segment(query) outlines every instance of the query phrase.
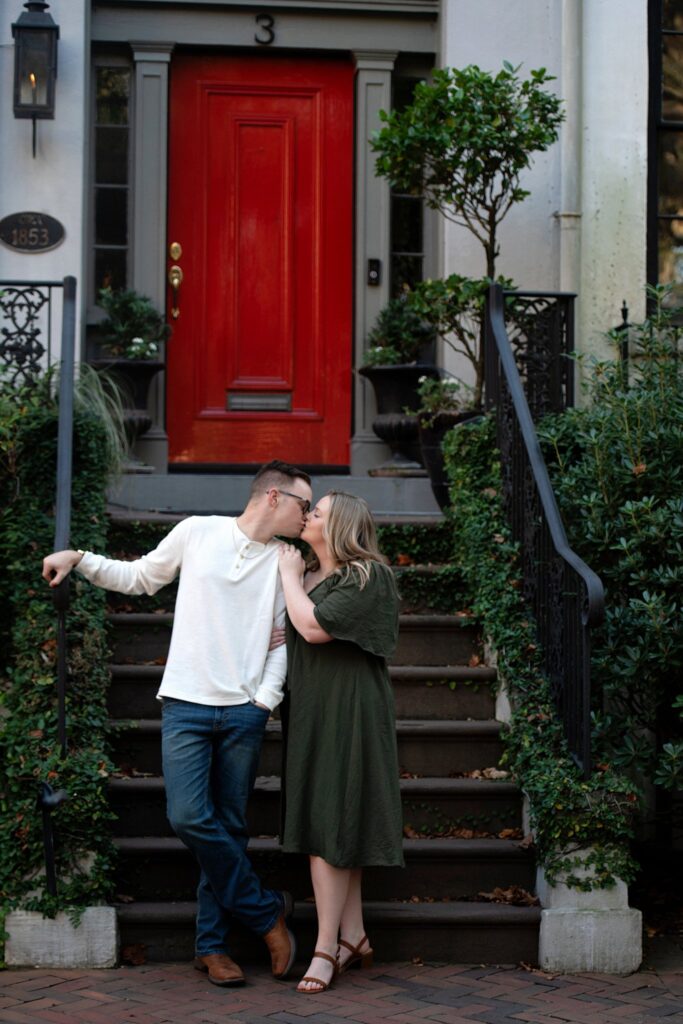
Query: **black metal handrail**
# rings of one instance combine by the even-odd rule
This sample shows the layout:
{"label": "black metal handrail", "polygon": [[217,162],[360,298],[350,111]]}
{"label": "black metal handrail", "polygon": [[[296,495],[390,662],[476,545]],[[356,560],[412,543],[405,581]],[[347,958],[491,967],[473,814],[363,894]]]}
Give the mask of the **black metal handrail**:
{"label": "black metal handrail", "polygon": [[[502,463],[504,505],[513,537],[520,545],[524,595],[533,612],[544,665],[571,753],[586,777],[591,772],[591,732],[590,629],[602,621],[604,614],[604,590],[601,580],[570,547],[539,444],[530,407],[506,326],[506,302],[514,309],[519,293],[505,292],[500,285],[490,285],[487,303],[486,332],[486,408],[495,408],[498,440]],[[567,380],[573,365],[567,357],[573,344],[569,336],[564,351],[556,355],[568,365]],[[527,376],[527,389],[534,393],[533,373]],[[567,406],[574,392],[567,386],[564,401]]]}
{"label": "black metal handrail", "polygon": [[[61,364],[59,378],[59,407],[56,482],[54,551],[69,547],[71,516],[76,305],[76,278],[68,275],[61,281],[30,281],[0,280],[0,309],[9,325],[0,329],[0,359],[16,383],[22,376],[24,384],[35,382],[46,365],[52,363],[52,290],[62,289]],[[62,758],[66,757],[67,743],[66,712],[67,652],[66,615],[69,604],[69,581],[68,576],[52,593],[57,616],[57,667],[58,737]],[[69,796],[64,789],[55,790],[47,781],[39,784],[37,806],[42,815],[47,890],[52,896],[57,894],[53,830],[51,814]],[[41,340],[41,326],[45,329],[46,343]]]}

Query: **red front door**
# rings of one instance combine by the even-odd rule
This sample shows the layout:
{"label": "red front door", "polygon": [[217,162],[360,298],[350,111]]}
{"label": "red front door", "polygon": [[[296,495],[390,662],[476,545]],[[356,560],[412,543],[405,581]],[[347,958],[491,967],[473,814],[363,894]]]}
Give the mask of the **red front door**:
{"label": "red front door", "polygon": [[352,151],[353,69],[350,61],[257,56],[239,58],[178,56],[172,60],[171,91],[168,268],[179,267],[183,276],[175,298],[169,289],[169,300],[178,310],[168,347],[167,426],[172,464],[244,464],[282,458],[299,464],[348,465],[351,405],[352,301]]}

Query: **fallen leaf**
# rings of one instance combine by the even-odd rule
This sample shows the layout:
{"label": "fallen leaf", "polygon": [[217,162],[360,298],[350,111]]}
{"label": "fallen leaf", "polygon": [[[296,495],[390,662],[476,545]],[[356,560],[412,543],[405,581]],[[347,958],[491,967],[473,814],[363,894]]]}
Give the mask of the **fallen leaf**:
{"label": "fallen leaf", "polygon": [[396,564],[400,566],[407,566],[415,564],[414,558],[407,554],[399,553],[396,557]]}
{"label": "fallen leaf", "polygon": [[538,898],[519,886],[514,885],[507,888],[497,887],[490,892],[486,892],[480,891],[477,895],[483,899],[488,901],[510,905],[521,906],[535,906],[539,904]]}
{"label": "fallen leaf", "polygon": [[147,947],[143,944],[134,944],[122,948],[121,953],[121,961],[126,964],[133,966],[139,966],[146,962],[145,948]]}

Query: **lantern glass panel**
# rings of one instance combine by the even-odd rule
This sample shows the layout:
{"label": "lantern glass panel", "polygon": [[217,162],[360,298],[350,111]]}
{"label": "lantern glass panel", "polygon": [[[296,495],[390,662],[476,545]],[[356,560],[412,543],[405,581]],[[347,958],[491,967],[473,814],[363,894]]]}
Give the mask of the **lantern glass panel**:
{"label": "lantern glass panel", "polygon": [[49,101],[49,55],[51,51],[52,33],[47,31],[32,30],[22,32],[20,48],[19,91],[19,101],[21,106],[32,107],[45,107]]}

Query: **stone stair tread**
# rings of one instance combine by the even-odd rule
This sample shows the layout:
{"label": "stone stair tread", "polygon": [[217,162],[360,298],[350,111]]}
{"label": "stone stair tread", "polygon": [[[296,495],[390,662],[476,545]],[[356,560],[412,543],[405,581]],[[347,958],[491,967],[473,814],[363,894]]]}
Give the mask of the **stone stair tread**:
{"label": "stone stair tread", "polygon": [[[437,680],[483,682],[489,682],[496,679],[496,668],[486,666],[446,665],[448,666],[389,666],[390,679],[397,681],[430,681]],[[138,677],[149,679],[161,679],[165,665],[111,663],[108,667],[112,677],[121,679]]]}
{"label": "stone stair tread", "polygon": [[[534,925],[540,923],[541,907],[513,906],[496,903],[472,902],[424,902],[418,903],[391,901],[363,901],[364,919],[369,923],[380,921],[398,926],[431,925],[451,925],[455,927],[467,925],[490,927],[510,925]],[[124,904],[115,904],[120,922],[124,924],[135,922],[164,925],[179,924],[192,925],[195,919],[196,905],[193,901],[161,902],[136,902]],[[294,923],[314,922],[315,917],[315,907],[313,903],[296,901]]]}
{"label": "stone stair tread", "polygon": [[[455,613],[451,614],[425,613],[406,613],[399,616],[399,628],[417,627],[426,629],[435,628],[443,629],[448,628],[456,629],[474,624],[472,616]],[[107,615],[108,621],[113,625],[126,625],[143,626],[163,624],[170,625],[173,621],[175,615],[171,612],[120,612],[110,611]]]}
{"label": "stone stair tread", "polygon": [[[429,795],[456,795],[475,794],[479,796],[499,796],[518,793],[517,783],[506,781],[485,779],[428,777],[413,779],[400,779],[400,788],[403,796],[416,798]],[[109,788],[116,791],[138,791],[144,793],[155,793],[164,790],[164,781],[161,775],[137,776],[109,777]],[[256,793],[280,793],[280,778],[276,776],[258,776],[254,788]]]}
{"label": "stone stair tread", "polygon": [[[405,736],[452,736],[497,738],[500,734],[501,723],[493,719],[443,720],[425,720],[397,719],[396,724],[397,734]],[[126,730],[144,734],[161,734],[161,719],[135,718],[131,719],[110,719],[110,726],[120,732]],[[281,721],[271,720],[266,724],[266,734],[277,738],[281,733]]]}
{"label": "stone stair tread", "polygon": [[[403,844],[404,856],[410,859],[424,857],[432,860],[436,858],[450,860],[454,858],[462,859],[497,858],[526,860],[531,856],[530,852],[520,845],[520,840],[493,838],[489,839],[429,838],[404,839]],[[114,837],[114,844],[121,854],[132,855],[166,855],[177,854],[192,856],[181,840],[173,836],[150,837],[146,836]],[[274,837],[250,837],[248,848],[251,852],[272,854],[280,852],[279,840]]]}
{"label": "stone stair tread", "polygon": [[[110,503],[107,507],[107,513],[109,520],[113,523],[127,524],[135,522],[160,523],[174,524],[183,520],[193,513],[186,512],[175,512],[143,511],[123,508]],[[443,514],[433,513],[376,513],[373,517],[376,524],[381,525],[409,525],[432,526],[440,525],[444,520]],[[208,513],[197,513],[203,515]]]}

